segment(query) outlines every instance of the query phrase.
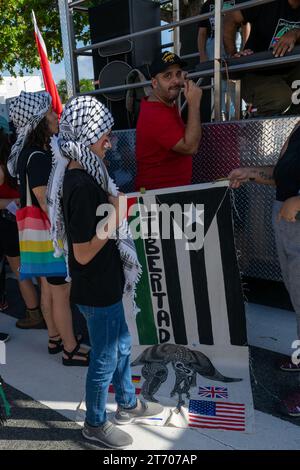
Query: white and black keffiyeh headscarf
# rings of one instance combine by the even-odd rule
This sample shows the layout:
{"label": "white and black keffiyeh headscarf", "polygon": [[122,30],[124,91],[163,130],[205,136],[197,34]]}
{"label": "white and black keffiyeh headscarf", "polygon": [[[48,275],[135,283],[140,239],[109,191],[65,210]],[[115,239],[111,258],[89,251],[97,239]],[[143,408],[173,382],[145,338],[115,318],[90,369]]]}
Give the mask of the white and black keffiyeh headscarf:
{"label": "white and black keffiyeh headscarf", "polygon": [[[53,137],[51,141],[52,152],[54,157],[53,166],[48,185],[48,197],[49,215],[51,223],[51,237],[54,245],[56,256],[64,255],[68,260],[68,249],[62,209],[62,190],[65,170],[70,158],[78,162],[90,174],[106,193],[117,197],[118,190],[115,184],[109,176],[105,164],[88,147],[96,143],[103,135],[111,129],[114,123],[113,117],[106,107],[91,96],[81,96],[73,99],[66,104],[60,122],[60,130],[58,138]],[[141,273],[141,267],[138,260],[134,243],[128,228],[127,220],[123,222],[116,232],[116,242],[119,249],[124,271],[125,282],[124,293],[132,298],[135,313],[139,312],[134,301],[135,289]]]}
{"label": "white and black keffiyeh headscarf", "polygon": [[17,139],[15,143],[12,147],[8,162],[8,170],[12,177],[17,177],[17,166],[18,158],[24,146],[29,135],[37,126],[44,117],[50,108],[52,101],[51,96],[46,92],[37,93],[35,92],[26,92],[22,91],[20,95],[11,102],[9,109],[9,113],[10,119],[13,123],[16,129],[17,135]]}

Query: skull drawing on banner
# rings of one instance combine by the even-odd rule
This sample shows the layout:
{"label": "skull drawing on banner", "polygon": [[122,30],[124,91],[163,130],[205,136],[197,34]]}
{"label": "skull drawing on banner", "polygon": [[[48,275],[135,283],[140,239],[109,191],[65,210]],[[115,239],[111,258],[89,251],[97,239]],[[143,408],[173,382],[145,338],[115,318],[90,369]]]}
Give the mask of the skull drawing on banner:
{"label": "skull drawing on banner", "polygon": [[178,398],[177,409],[185,404],[183,397],[190,398],[190,389],[196,386],[196,377],[197,373],[205,378],[216,381],[225,382],[238,382],[242,380],[241,378],[232,378],[222,375],[213,365],[207,356],[199,351],[193,351],[186,347],[172,344],[159,344],[147,348],[132,362],[131,367],[142,365],[142,374],[145,379],[141,392],[145,399],[155,402],[159,401],[154,396],[164,382],[166,382],[168,375],[168,370],[167,366],[170,362],[175,372],[175,383],[173,389],[170,393],[171,398],[177,394]]}

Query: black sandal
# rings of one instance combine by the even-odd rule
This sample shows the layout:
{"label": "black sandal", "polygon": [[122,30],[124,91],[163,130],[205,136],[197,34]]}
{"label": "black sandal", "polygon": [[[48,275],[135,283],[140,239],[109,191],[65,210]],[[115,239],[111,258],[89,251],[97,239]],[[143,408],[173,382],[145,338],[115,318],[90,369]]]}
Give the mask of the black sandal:
{"label": "black sandal", "polygon": [[48,353],[52,355],[60,353],[63,349],[62,339],[60,338],[57,340],[51,339],[57,337],[60,335],[56,335],[48,338],[50,339],[48,340],[49,344],[52,344],[56,346],[57,347],[51,348],[48,345]]}
{"label": "black sandal", "polygon": [[[48,345],[48,353],[52,355],[54,355],[60,353],[62,350],[63,352],[63,346],[62,339],[60,338],[57,340],[52,339],[55,338],[59,336],[60,335],[54,335],[56,336],[49,337],[49,343],[54,345],[57,347],[51,348]],[[80,333],[79,335],[76,335],[75,337],[77,344],[80,344],[82,341],[83,337]]]}
{"label": "black sandal", "polygon": [[[67,355],[68,357],[67,359],[63,357],[62,360],[63,365],[68,366],[81,366],[85,367],[89,365],[89,351],[85,353],[79,352],[78,352],[80,348],[80,343],[79,341],[73,351],[69,352],[64,349],[63,348],[63,353]],[[74,356],[78,356],[84,358],[83,360],[77,359],[73,359]]]}

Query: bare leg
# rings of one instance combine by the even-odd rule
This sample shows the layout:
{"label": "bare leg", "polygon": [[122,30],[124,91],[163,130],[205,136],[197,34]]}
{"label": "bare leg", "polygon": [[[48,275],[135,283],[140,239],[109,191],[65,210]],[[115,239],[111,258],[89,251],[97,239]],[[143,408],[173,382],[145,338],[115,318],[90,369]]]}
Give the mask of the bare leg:
{"label": "bare leg", "polygon": [[[60,285],[54,285],[48,284],[52,295],[52,309],[54,321],[56,325],[62,339],[64,347],[68,352],[72,352],[75,348],[77,344],[77,341],[74,335],[73,329],[72,314],[70,304],[70,291],[71,283]],[[86,352],[85,350],[80,348],[80,352]],[[78,358],[75,354],[74,359]]]}
{"label": "bare leg", "polygon": [[48,283],[49,289],[51,293],[52,301],[52,306],[53,316],[55,323],[63,341],[65,348],[72,350],[76,347],[76,342],[73,331],[72,316],[70,305],[70,284],[56,285],[52,285]]}
{"label": "bare leg", "polygon": [[50,286],[47,281],[45,277],[40,278],[41,282],[41,307],[44,319],[46,323],[48,331],[49,337],[55,337],[59,335],[58,329],[54,320],[53,311],[52,293],[50,289]]}
{"label": "bare leg", "polygon": [[29,309],[35,309],[39,307],[39,302],[37,292],[33,284],[32,280],[29,279],[22,281],[19,280],[19,274],[18,270],[20,265],[20,257],[7,257],[8,262],[10,267],[17,278],[19,283],[20,291],[26,306]]}

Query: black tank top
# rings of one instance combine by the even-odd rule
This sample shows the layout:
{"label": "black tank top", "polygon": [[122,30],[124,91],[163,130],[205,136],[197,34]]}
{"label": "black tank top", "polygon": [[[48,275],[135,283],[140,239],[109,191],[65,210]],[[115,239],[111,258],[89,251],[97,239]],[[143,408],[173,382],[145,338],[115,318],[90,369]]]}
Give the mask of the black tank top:
{"label": "black tank top", "polygon": [[293,133],[289,141],[286,151],[276,164],[273,175],[276,183],[276,199],[279,201],[284,201],[287,199],[298,195],[300,190],[300,125]]}

